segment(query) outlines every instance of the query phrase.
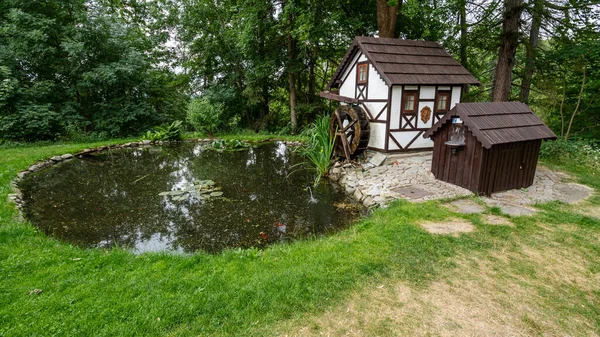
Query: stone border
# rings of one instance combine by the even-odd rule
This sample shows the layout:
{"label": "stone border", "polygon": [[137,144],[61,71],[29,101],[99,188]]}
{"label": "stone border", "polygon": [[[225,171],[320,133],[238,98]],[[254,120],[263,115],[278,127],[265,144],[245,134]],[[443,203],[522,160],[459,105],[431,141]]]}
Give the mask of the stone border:
{"label": "stone border", "polygon": [[[23,194],[18,185],[27,175],[58,164],[74,159],[75,157],[80,158],[86,155],[108,151],[106,150],[139,147],[148,147],[154,145],[160,145],[183,142],[194,143],[209,143],[222,139],[220,138],[205,138],[201,139],[187,139],[175,141],[157,141],[145,140],[120,144],[105,145],[94,148],[87,148],[74,154],[69,153],[61,155],[54,156],[48,159],[40,160],[29,166],[29,169],[18,172],[16,177],[10,182],[13,192],[8,194],[8,203],[13,203],[18,212],[18,220],[22,223],[25,219],[22,211],[24,206]],[[305,144],[298,141],[289,141],[281,140],[279,141],[289,146],[301,146]],[[253,143],[248,140],[241,140],[245,143]],[[265,142],[273,142],[278,140],[265,140]]]}

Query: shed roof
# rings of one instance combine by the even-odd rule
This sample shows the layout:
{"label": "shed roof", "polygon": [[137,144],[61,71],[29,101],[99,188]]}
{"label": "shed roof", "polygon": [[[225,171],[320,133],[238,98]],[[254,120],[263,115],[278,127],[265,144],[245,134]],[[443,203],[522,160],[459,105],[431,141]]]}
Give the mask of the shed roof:
{"label": "shed roof", "polygon": [[545,140],[558,138],[532,111],[526,104],[519,102],[488,102],[486,103],[459,103],[447,113],[431,128],[423,134],[425,138],[429,138],[435,133],[454,116],[458,116],[473,134],[482,144],[486,148],[490,148],[494,145],[508,143],[541,139]]}
{"label": "shed roof", "polygon": [[438,43],[430,41],[404,40],[392,38],[356,37],[340,64],[326,90],[339,87],[344,71],[359,51],[363,53],[379,73],[388,86],[395,85],[411,85],[470,84],[479,85],[480,83],[470,72],[461,65]]}

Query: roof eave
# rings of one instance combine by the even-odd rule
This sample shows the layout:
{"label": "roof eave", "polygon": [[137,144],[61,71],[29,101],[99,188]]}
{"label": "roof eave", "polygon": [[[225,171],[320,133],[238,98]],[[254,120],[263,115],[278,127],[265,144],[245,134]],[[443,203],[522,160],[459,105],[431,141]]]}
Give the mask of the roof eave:
{"label": "roof eave", "polygon": [[380,65],[376,62],[374,62],[371,55],[370,54],[363,45],[361,40],[362,39],[358,38],[356,39],[358,47],[365,56],[373,67],[374,67],[380,76],[384,81],[389,88],[393,85],[390,80],[384,72],[380,69]]}

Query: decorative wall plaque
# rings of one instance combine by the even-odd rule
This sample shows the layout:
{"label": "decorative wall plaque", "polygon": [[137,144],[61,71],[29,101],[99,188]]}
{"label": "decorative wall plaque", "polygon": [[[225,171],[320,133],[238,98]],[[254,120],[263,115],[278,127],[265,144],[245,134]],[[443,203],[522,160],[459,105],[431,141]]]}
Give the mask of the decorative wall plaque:
{"label": "decorative wall plaque", "polygon": [[422,108],[420,112],[420,119],[421,119],[423,123],[427,123],[430,120],[431,116],[431,112],[432,110],[427,106],[426,106]]}

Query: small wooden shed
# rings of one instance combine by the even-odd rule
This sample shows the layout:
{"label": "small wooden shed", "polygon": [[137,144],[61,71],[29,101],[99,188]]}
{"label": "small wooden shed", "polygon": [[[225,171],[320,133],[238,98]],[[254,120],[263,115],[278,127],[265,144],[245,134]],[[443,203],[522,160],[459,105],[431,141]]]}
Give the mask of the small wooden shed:
{"label": "small wooden shed", "polygon": [[475,193],[489,195],[495,192],[531,186],[534,179],[539,152],[542,140],[556,139],[556,135],[534,114],[528,106],[520,102],[496,102],[492,103],[459,103],[429,130],[423,136],[432,139],[434,143],[432,165],[431,171],[437,179],[469,189]]}

